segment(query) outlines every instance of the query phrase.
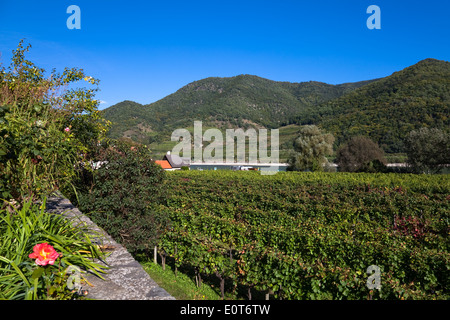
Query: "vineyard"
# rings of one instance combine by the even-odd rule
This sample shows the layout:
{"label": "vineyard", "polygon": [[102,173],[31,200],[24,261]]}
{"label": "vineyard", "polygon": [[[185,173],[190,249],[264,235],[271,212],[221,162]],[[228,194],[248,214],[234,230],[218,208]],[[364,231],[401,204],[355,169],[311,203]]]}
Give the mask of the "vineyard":
{"label": "vineyard", "polygon": [[[287,172],[269,176],[256,172],[228,171],[168,171],[166,180],[168,197],[166,208],[172,223],[159,242],[158,251],[162,257],[172,257],[177,267],[188,266],[196,270],[197,282],[206,276],[219,278],[222,297],[225,290],[232,290],[238,286],[247,288],[250,298],[252,292],[264,292],[277,299],[449,299],[449,215],[450,187],[447,175],[312,173]],[[368,266],[378,265],[381,289],[368,285]]]}

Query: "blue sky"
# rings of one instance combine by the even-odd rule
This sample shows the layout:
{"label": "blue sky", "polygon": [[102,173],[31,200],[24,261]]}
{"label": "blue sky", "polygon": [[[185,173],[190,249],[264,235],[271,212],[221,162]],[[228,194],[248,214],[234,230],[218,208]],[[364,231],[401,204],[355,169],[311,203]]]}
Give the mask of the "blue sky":
{"label": "blue sky", "polygon": [[[314,80],[334,84],[384,77],[426,58],[450,61],[450,1],[444,0],[413,1],[395,0],[337,0],[217,1],[175,0],[171,1],[57,0],[50,1],[0,0],[0,62],[8,66],[12,52],[21,38],[32,45],[28,58],[45,69],[72,67],[82,68],[90,75],[100,79],[100,90],[96,98],[102,100],[101,109],[124,100],[131,100],[145,104],[156,101],[174,92],[190,82],[208,77],[227,77],[243,74],[251,74],[278,81],[300,82]],[[369,30],[365,24],[370,15],[366,11],[371,4],[381,8],[381,29]],[[77,5],[81,10],[81,29],[67,29],[66,22],[71,15],[65,12],[70,5]]]}

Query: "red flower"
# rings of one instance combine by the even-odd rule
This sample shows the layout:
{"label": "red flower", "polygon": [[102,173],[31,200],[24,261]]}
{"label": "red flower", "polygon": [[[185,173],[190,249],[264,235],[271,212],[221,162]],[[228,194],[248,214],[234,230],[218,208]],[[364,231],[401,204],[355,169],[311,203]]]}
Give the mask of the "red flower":
{"label": "red flower", "polygon": [[55,261],[59,256],[59,255],[52,246],[47,243],[41,243],[34,246],[33,251],[34,252],[29,255],[29,258],[34,259],[36,259],[35,263],[42,266],[46,266],[48,264],[49,264],[53,265]]}

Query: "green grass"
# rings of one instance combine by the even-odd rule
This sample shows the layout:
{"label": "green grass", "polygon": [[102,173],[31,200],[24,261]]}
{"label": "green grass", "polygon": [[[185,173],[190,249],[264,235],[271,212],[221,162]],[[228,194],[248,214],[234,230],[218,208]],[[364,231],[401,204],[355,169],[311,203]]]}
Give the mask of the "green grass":
{"label": "green grass", "polygon": [[161,265],[150,262],[142,262],[141,264],[144,269],[157,284],[178,300],[220,300],[221,298],[219,289],[210,284],[204,283],[198,288],[193,277],[179,271],[175,274],[174,269],[169,265],[167,263],[164,271]]}
{"label": "green grass", "polygon": [[[146,259],[140,259],[138,260],[143,268],[158,285],[165,290],[177,300],[222,300],[218,279],[214,276],[202,275],[202,284],[198,287],[196,283],[193,269],[188,267],[182,267],[178,269],[177,274],[175,274],[173,261],[168,257],[164,271],[162,266]],[[248,291],[243,289],[240,286],[234,287],[231,283],[227,283],[224,295],[224,300],[248,300]],[[265,293],[252,289],[252,300],[261,300],[265,299]]]}

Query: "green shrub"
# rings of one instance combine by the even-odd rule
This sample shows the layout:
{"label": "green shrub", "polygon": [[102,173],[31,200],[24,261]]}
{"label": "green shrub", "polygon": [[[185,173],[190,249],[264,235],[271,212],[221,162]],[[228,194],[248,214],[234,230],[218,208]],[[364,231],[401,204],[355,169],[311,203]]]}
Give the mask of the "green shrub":
{"label": "green shrub", "polygon": [[[83,272],[92,272],[100,276],[104,269],[98,264],[93,262],[93,258],[102,258],[103,254],[91,240],[94,235],[86,230],[84,226],[77,224],[63,216],[45,212],[45,201],[40,205],[34,204],[30,201],[23,204],[22,209],[11,212],[7,210],[0,210],[0,299],[16,300],[55,299],[69,299],[76,298],[76,294],[67,288],[67,281],[71,274],[66,272],[69,266],[76,266]],[[42,243],[48,243],[60,254],[53,265],[39,266],[29,256],[33,251],[33,246]]]}
{"label": "green shrub", "polygon": [[[53,71],[47,79],[45,75],[45,70],[37,67],[31,61],[25,60],[25,54],[31,46],[24,48],[21,41],[13,54],[11,65],[7,68],[0,67],[0,199],[15,199],[19,204],[29,199],[35,200],[70,184],[75,172],[74,166],[83,160],[82,155],[89,151],[91,145],[104,136],[108,124],[101,117],[97,109],[98,101],[93,98],[97,89],[76,88],[76,83],[83,80],[94,86],[98,85],[98,80],[86,76],[82,69],[65,69],[62,74]],[[69,85],[74,85],[75,89],[64,90]]]}
{"label": "green shrub", "polygon": [[314,125],[304,125],[299,131],[299,135],[295,140],[293,144],[294,150],[288,158],[289,167],[288,168],[289,171],[323,171],[324,167],[328,165],[328,159],[325,157],[332,154],[333,150],[334,136],[328,133],[323,133],[320,128]]}
{"label": "green shrub", "polygon": [[369,138],[362,136],[357,136],[352,138],[344,145],[337,150],[336,157],[336,162],[339,167],[339,171],[356,172],[381,172],[386,171],[386,166],[387,162],[384,155],[384,151],[374,142]]}
{"label": "green shrub", "polygon": [[77,185],[78,191],[78,208],[91,216],[92,220],[106,231],[118,242],[122,244],[132,253],[144,252],[151,248],[156,242],[160,231],[167,222],[165,216],[159,209],[159,204],[164,202],[165,194],[162,185],[165,175],[163,170],[151,160],[148,149],[143,146],[131,145],[123,141],[113,141],[98,147],[91,160],[99,164],[97,169],[93,170],[86,168],[80,173],[80,179]]}
{"label": "green shrub", "polygon": [[408,158],[407,159],[407,163],[415,173],[437,173],[443,170],[446,165],[450,164],[450,132],[434,128],[430,128],[424,127],[417,130],[411,131],[407,136],[405,142],[405,147]]}

